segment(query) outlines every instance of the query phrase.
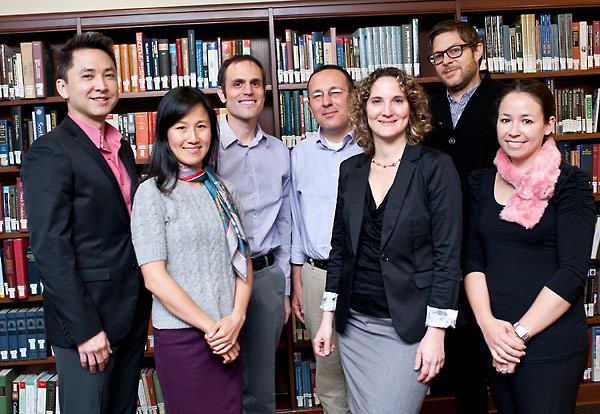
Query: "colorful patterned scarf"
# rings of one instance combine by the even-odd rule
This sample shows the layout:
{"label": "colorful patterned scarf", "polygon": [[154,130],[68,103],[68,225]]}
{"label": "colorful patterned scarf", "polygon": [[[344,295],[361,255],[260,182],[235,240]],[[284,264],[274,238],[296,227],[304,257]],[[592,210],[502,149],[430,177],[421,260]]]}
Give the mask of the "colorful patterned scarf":
{"label": "colorful patterned scarf", "polygon": [[211,169],[207,167],[203,169],[197,170],[183,164],[179,163],[179,179],[188,182],[203,182],[215,202],[223,223],[227,243],[233,267],[237,274],[246,282],[247,261],[246,248],[247,239],[243,229],[241,221],[229,192],[225,186]]}

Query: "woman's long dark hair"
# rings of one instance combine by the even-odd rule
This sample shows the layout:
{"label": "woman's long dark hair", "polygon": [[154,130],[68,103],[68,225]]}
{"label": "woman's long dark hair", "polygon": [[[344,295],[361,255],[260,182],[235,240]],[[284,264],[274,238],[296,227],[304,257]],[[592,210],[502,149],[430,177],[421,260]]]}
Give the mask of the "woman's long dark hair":
{"label": "woman's long dark hair", "polygon": [[168,141],[168,129],[176,123],[198,104],[202,105],[206,111],[210,121],[211,137],[209,149],[203,161],[203,165],[212,167],[213,171],[217,171],[219,134],[216,114],[209,100],[202,91],[189,87],[178,87],[168,92],[160,102],[157,113],[155,141],[151,160],[145,171],[147,175],[146,179],[155,178],[157,187],[161,192],[168,193],[175,188],[179,174],[178,161],[170,149]]}

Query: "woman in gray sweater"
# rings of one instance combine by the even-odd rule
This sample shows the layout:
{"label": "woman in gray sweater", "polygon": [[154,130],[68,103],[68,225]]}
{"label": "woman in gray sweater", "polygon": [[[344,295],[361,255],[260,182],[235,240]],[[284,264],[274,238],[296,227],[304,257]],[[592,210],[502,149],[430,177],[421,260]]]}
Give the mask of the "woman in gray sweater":
{"label": "woman in gray sweater", "polygon": [[133,243],[146,285],[154,297],[152,314],[155,342],[155,361],[167,411],[172,414],[198,412],[201,406],[203,412],[242,413],[242,374],[241,351],[238,337],[244,322],[252,284],[251,262],[245,257],[248,246],[242,225],[238,199],[233,186],[215,175],[218,146],[218,131],[215,113],[207,98],[201,91],[186,87],[172,89],[162,100],[158,108],[154,150],[146,179],[138,187],[134,199],[131,222]]}

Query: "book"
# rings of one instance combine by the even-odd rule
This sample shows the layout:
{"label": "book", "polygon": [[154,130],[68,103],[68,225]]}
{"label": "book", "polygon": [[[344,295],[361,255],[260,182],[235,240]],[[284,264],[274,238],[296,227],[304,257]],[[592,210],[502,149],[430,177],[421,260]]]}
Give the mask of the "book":
{"label": "book", "polygon": [[54,96],[54,83],[52,65],[52,51],[49,45],[40,41],[32,41],[32,52],[34,73],[35,93],[36,98],[43,98],[51,96]]}
{"label": "book", "polygon": [[127,44],[120,44],[119,47],[120,59],[121,69],[122,91],[124,93],[128,93],[132,91],[131,86],[131,76],[129,54],[129,48]]}
{"label": "book", "polygon": [[131,85],[131,92],[140,92],[139,77],[139,72],[137,52],[137,44],[128,44],[128,52],[130,73]]}
{"label": "book", "polygon": [[16,377],[15,370],[12,368],[5,368],[0,371],[0,414],[12,414],[12,383]]}
{"label": "book", "polygon": [[[171,73],[170,68],[170,59],[169,44],[168,39],[157,39],[158,53],[159,66],[160,82],[160,89],[169,89],[169,81]],[[159,89],[156,86],[156,74],[155,77],[155,89]]]}
{"label": "book", "polygon": [[14,261],[17,285],[17,299],[24,299],[29,297],[29,284],[27,270],[26,253],[26,249],[29,244],[29,238],[19,238],[13,240],[14,254]]}
{"label": "book", "polygon": [[13,239],[5,239],[2,241],[3,245],[3,254],[4,272],[7,285],[7,293],[9,298],[13,299],[17,299],[17,278],[15,268],[14,252]]}
{"label": "book", "polygon": [[[138,90],[141,92],[146,91],[147,87],[146,74],[148,72],[150,60],[149,51],[150,53],[150,47],[146,53],[146,46],[150,44],[145,40],[147,40],[142,32],[136,32],[135,54],[137,66],[138,86]],[[152,90],[152,86],[151,88],[148,90]]]}
{"label": "book", "polygon": [[115,63],[117,72],[117,81],[119,89],[119,92],[122,93],[123,91],[123,82],[122,84],[123,77],[121,65],[121,58],[120,45],[118,44],[114,44],[113,47],[113,54],[115,59]]}
{"label": "book", "polygon": [[20,44],[21,48],[22,71],[23,75],[24,91],[25,99],[36,99],[33,57],[32,42],[23,42]]}

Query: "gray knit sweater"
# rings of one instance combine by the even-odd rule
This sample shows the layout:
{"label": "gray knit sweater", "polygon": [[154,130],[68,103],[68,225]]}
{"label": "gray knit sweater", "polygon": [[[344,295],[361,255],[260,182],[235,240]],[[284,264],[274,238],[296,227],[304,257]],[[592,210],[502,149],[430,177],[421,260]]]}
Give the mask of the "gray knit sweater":
{"label": "gray knit sweater", "polygon": [[[230,314],[233,310],[235,287],[235,278],[225,238],[223,225],[215,203],[205,186],[191,186],[179,181],[171,194],[164,194],[159,191],[154,180],[147,180],[140,185],[135,195],[131,216],[132,239],[139,266],[153,261],[166,260],[166,269],[170,276],[184,289],[194,302],[212,318],[218,320]],[[172,329],[187,328],[191,326],[173,315],[154,296],[152,314],[153,327],[160,329]],[[237,206],[241,205],[232,184],[223,180]],[[241,218],[244,214],[238,209]]]}

